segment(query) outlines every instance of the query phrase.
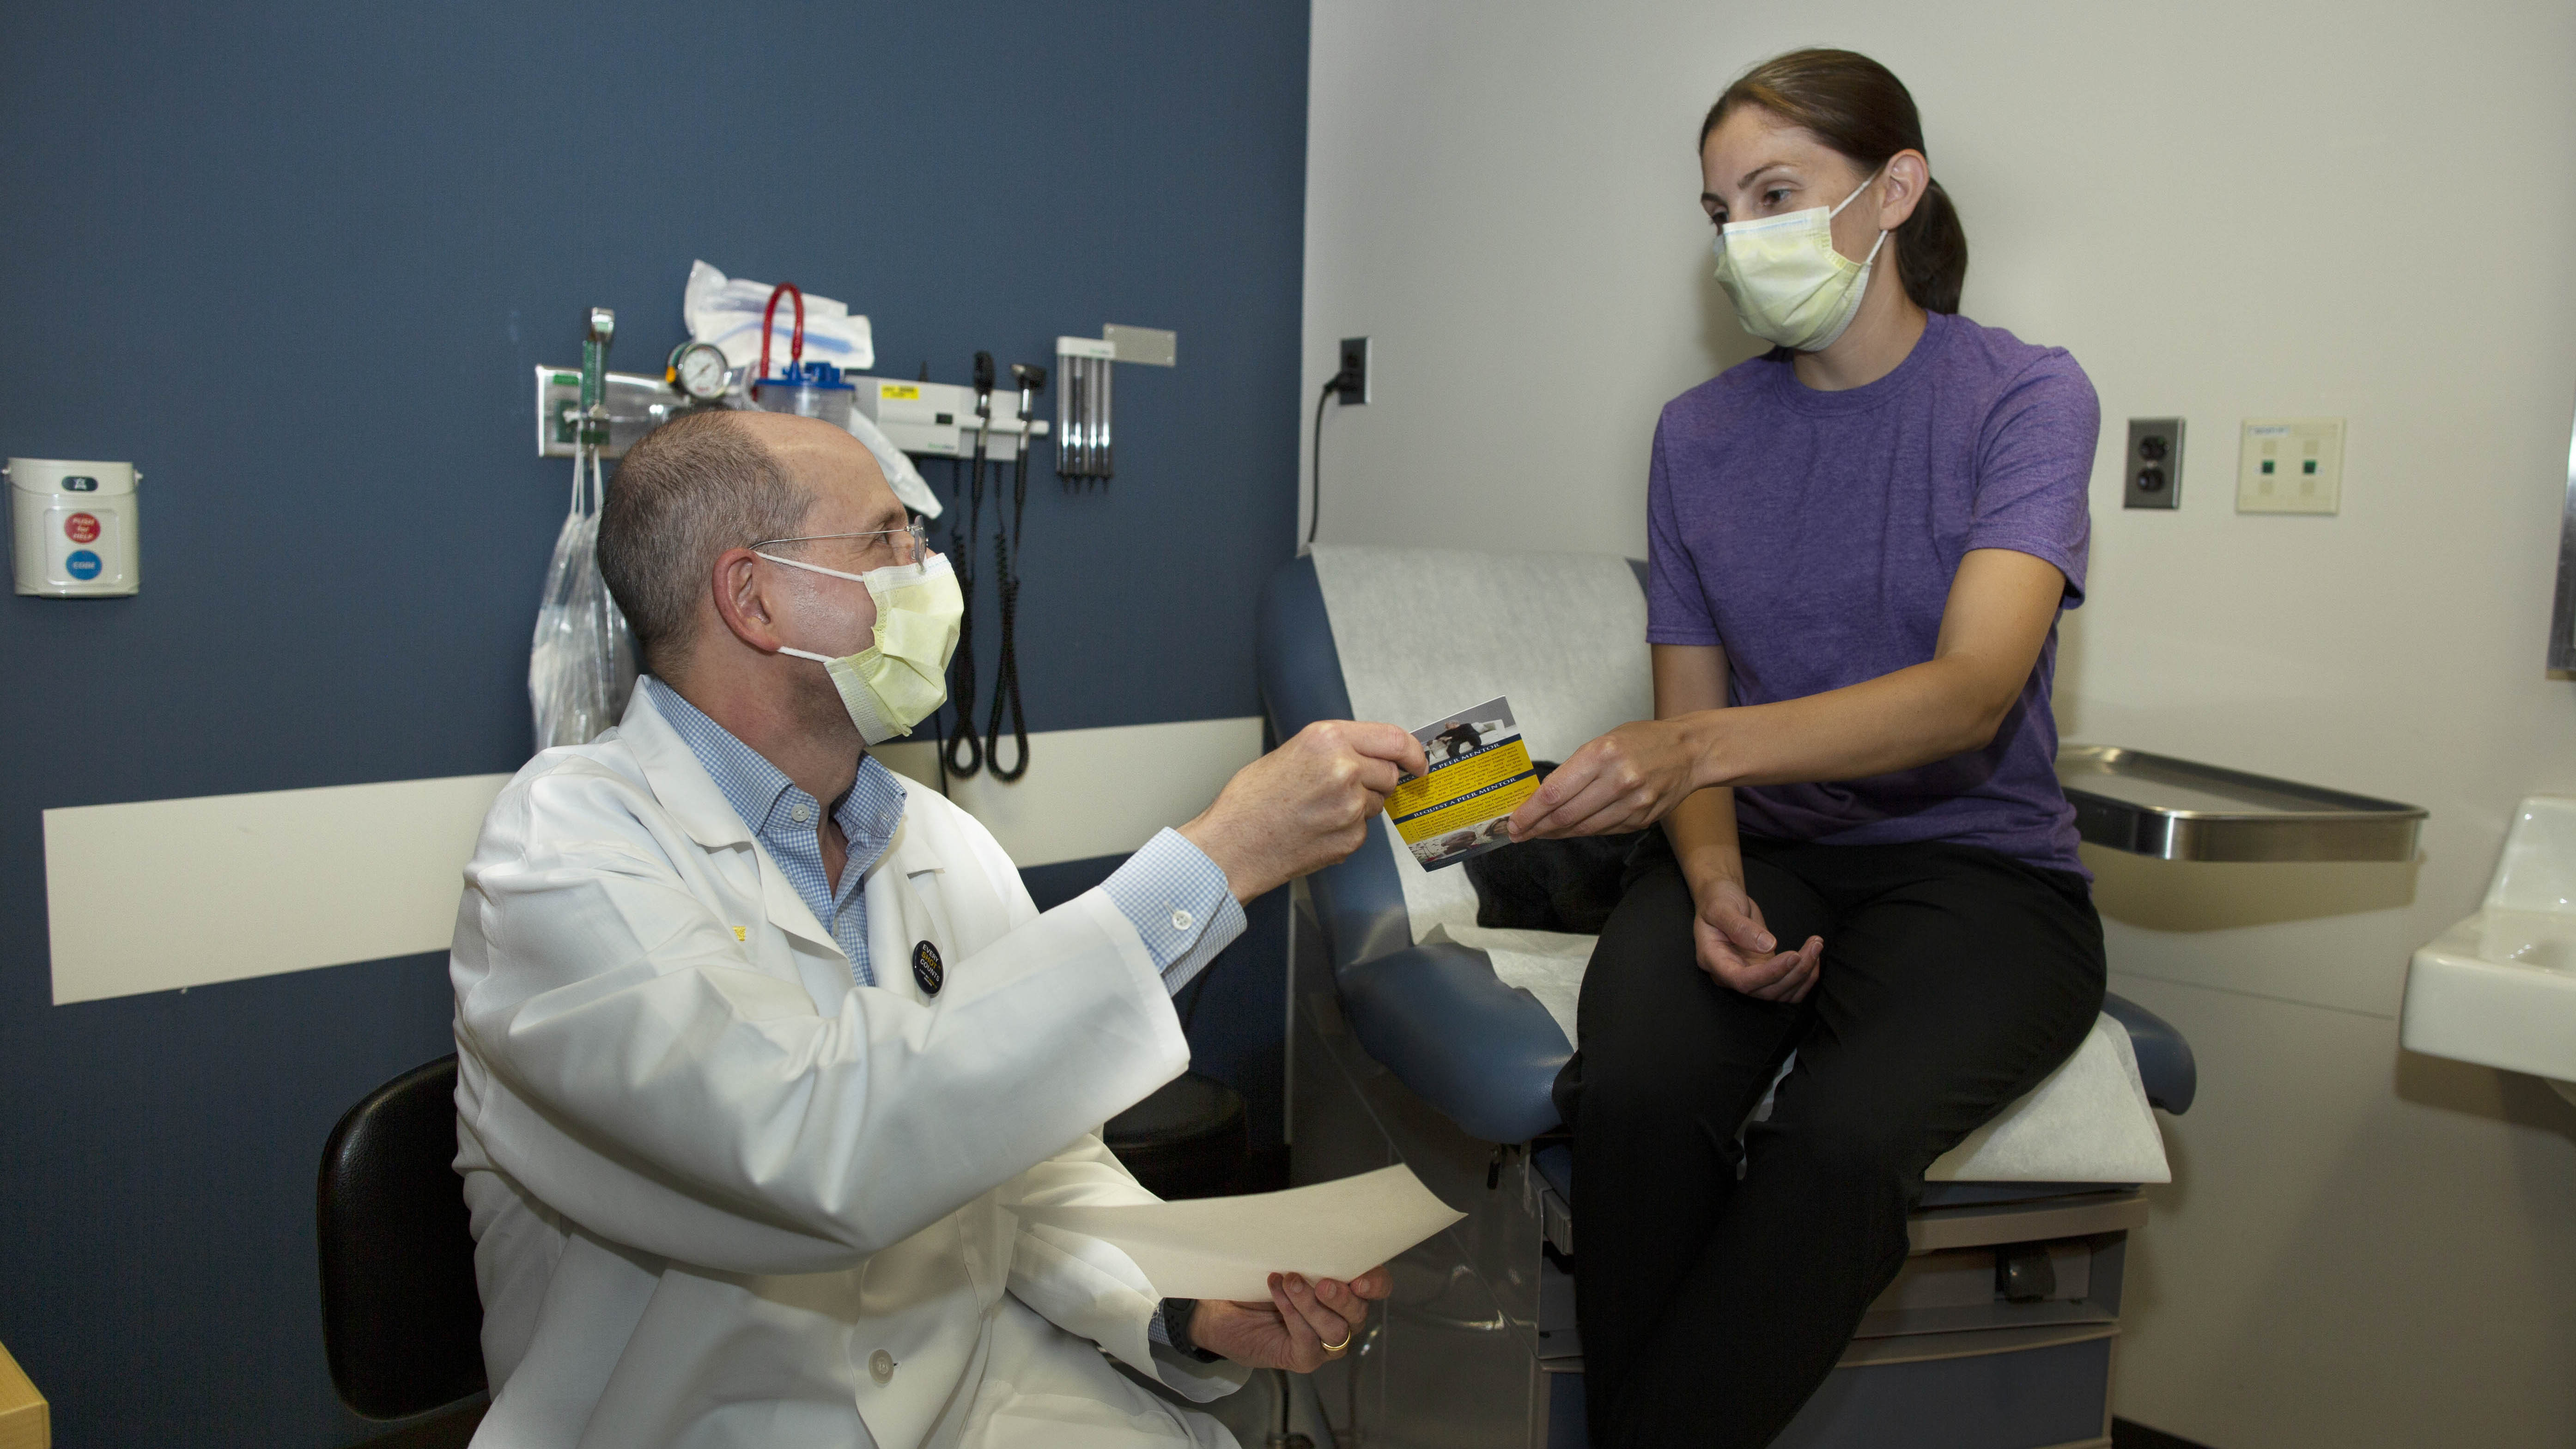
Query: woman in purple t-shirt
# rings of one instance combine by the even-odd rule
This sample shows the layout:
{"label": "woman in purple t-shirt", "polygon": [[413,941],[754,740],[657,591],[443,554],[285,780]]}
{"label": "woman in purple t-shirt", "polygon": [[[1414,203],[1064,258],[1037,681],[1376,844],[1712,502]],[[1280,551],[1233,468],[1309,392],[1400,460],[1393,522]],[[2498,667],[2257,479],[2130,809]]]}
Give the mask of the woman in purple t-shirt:
{"label": "woman in purple t-shirt", "polygon": [[[1703,206],[1718,229],[1719,276],[1746,328],[1778,345],[1671,402],[1657,427],[1649,489],[1649,629],[1657,714],[1583,746],[1512,819],[1515,838],[1646,830],[1582,985],[1578,1053],[1558,1085],[1574,1134],[1585,1242],[1577,1301],[1594,1445],[1760,1445],[1771,1441],[1823,1379],[1907,1254],[1905,1221],[1930,1163],[2063,1062],[2087,1034],[2103,999],[2104,949],[2067,802],[2055,781],[2051,688],[2058,612],[2082,602],[2098,404],[2073,359],[1956,315],[1967,245],[1952,204],[1931,177],[1912,97],[1884,67],[1850,52],[1800,51],[1760,65],[1724,92],[1702,127]],[[1794,1049],[1767,1122],[1736,1130]]]}

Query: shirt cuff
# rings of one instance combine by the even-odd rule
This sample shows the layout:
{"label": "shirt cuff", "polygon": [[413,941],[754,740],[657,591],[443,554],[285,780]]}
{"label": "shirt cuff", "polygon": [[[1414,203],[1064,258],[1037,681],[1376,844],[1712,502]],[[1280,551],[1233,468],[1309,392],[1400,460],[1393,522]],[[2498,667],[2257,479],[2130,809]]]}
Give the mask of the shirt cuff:
{"label": "shirt cuff", "polygon": [[1189,1335],[1189,1325],[1199,1300],[1182,1298],[1163,1298],[1149,1323],[1148,1334],[1154,1344],[1186,1356],[1199,1363],[1214,1363],[1223,1361],[1223,1356],[1200,1347]]}
{"label": "shirt cuff", "polygon": [[1176,992],[1247,928],[1246,918],[1221,868],[1179,833],[1166,827],[1103,882],[1102,888],[1137,932],[1169,991]]}

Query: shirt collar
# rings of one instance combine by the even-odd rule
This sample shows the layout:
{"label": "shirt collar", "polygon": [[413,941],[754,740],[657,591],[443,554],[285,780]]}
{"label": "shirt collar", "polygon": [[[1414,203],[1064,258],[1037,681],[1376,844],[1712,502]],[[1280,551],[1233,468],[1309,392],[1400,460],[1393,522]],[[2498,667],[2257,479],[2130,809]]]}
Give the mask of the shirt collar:
{"label": "shirt collar", "polygon": [[[793,822],[789,815],[798,802],[815,803],[786,774],[659,679],[648,675],[644,682],[663,717],[681,737],[748,828],[767,842],[780,835],[799,837],[801,846],[814,847],[813,821]],[[902,782],[872,756],[862,754],[853,785],[833,812],[847,842],[854,875],[864,875],[883,856],[900,824],[906,799]]]}
{"label": "shirt collar", "polygon": [[657,708],[705,768],[713,781],[747,826],[757,833],[766,829],[773,809],[782,793],[794,788],[791,778],[656,677],[647,677],[644,686],[652,690]]}
{"label": "shirt collar", "polygon": [[854,783],[834,814],[847,842],[853,873],[863,875],[872,870],[889,848],[901,822],[907,800],[904,784],[872,755],[862,755]]}

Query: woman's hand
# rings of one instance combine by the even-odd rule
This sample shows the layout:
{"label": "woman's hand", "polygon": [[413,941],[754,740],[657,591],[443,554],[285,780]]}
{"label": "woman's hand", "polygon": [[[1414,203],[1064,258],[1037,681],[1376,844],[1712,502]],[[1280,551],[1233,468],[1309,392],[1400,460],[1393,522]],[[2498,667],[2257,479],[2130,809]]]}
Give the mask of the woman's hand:
{"label": "woman's hand", "polygon": [[1309,1281],[1298,1274],[1271,1274],[1269,1302],[1200,1301],[1189,1326],[1189,1339],[1200,1347],[1249,1366],[1311,1373],[1327,1361],[1341,1358],[1365,1323],[1371,1301],[1386,1298],[1391,1293],[1391,1276],[1382,1265],[1346,1283],[1328,1279]]}
{"label": "woman's hand", "polygon": [[1511,838],[1516,842],[1526,839],[1594,835],[1640,830],[1658,820],[1696,789],[1702,748],[1696,732],[1685,719],[1628,722],[1580,747],[1510,817]]}
{"label": "woman's hand", "polygon": [[1719,877],[1692,886],[1695,909],[1694,933],[1698,964],[1718,983],[1755,999],[1791,1003],[1802,1001],[1813,988],[1820,969],[1822,938],[1812,936],[1795,951],[1777,951],[1778,942],[1766,926],[1759,906],[1736,880]]}

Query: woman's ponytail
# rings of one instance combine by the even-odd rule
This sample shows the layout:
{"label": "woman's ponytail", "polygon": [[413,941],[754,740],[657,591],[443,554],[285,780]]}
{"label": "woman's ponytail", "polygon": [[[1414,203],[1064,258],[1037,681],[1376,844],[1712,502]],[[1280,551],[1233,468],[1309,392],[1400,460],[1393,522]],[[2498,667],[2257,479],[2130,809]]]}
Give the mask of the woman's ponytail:
{"label": "woman's ponytail", "polygon": [[1900,278],[1909,297],[1927,312],[1957,313],[1968,260],[1968,245],[1955,206],[1938,180],[1932,181],[1911,216],[1896,229]]}
{"label": "woman's ponytail", "polygon": [[[1919,116],[1909,92],[1891,72],[1866,56],[1842,50],[1810,49],[1783,54],[1754,68],[1729,86],[1708,113],[1698,138],[1702,145],[1729,113],[1741,106],[1753,105],[1809,132],[1863,168],[1874,170],[1902,150],[1925,151]],[[1900,278],[1909,298],[1929,312],[1956,313],[1968,263],[1967,241],[1954,204],[1936,179],[1895,234]]]}

